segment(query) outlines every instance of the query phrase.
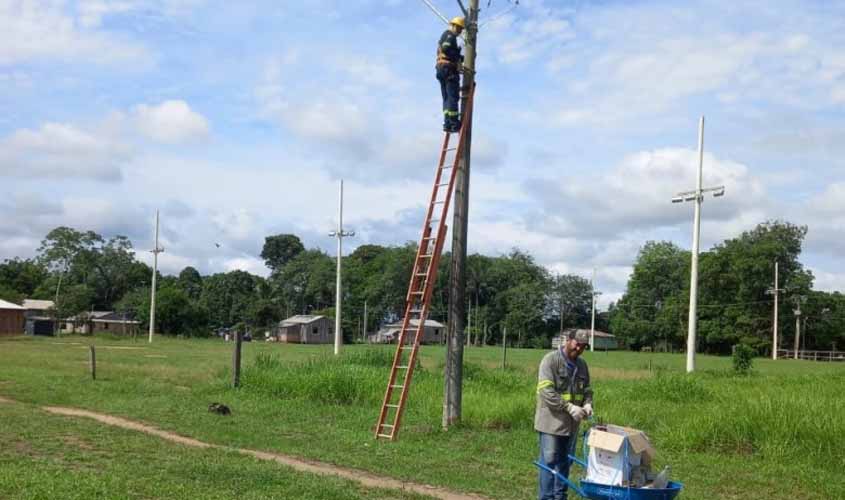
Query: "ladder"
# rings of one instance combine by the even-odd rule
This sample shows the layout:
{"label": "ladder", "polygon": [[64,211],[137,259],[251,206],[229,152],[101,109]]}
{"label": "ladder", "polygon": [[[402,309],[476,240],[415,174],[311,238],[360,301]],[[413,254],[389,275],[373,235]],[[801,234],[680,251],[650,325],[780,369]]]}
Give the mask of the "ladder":
{"label": "ladder", "polygon": [[472,116],[474,86],[467,99],[457,146],[450,147],[451,133],[445,132],[430,200],[426,212],[422,233],[411,274],[409,287],[406,297],[404,316],[388,381],[375,432],[376,439],[396,440],[417,359],[418,350],[425,330],[425,322],[428,315],[439,263],[447,230],[446,221],[460,159],[463,155],[465,130]]}

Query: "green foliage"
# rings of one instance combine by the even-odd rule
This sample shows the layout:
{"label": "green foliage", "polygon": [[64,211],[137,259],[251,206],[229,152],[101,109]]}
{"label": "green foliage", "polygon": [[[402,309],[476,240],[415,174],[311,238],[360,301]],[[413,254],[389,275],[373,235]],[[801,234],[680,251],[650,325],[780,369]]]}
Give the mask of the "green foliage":
{"label": "green foliage", "polygon": [[298,255],[305,250],[301,241],[296,235],[290,234],[277,234],[279,235],[266,236],[260,257],[265,260],[266,266],[272,270],[277,271],[281,269],[289,262]]}
{"label": "green foliage", "polygon": [[753,348],[745,344],[742,343],[734,345],[733,350],[732,359],[733,369],[737,374],[745,375],[751,372],[752,368],[753,360],[755,353]]}

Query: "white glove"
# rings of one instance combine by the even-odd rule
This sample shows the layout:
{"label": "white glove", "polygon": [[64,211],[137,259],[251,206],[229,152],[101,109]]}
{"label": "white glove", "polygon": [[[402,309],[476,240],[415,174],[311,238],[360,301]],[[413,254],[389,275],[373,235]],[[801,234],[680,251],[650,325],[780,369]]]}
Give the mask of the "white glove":
{"label": "white glove", "polygon": [[593,409],[591,403],[586,403],[583,408],[585,412],[587,418],[592,417],[593,413]]}
{"label": "white glove", "polygon": [[579,422],[585,418],[586,414],[585,409],[580,406],[572,404],[570,404],[565,408],[568,412],[576,422]]}

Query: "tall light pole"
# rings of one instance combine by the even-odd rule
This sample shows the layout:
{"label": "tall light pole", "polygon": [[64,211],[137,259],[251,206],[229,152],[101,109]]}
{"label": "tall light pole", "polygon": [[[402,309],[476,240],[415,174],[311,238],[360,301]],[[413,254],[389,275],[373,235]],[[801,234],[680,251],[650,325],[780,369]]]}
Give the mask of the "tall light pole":
{"label": "tall light pole", "polygon": [[337,257],[336,280],[336,299],[335,314],[336,318],[335,325],[334,352],[335,356],[339,354],[342,341],[341,319],[342,301],[342,242],[344,237],[351,237],[355,235],[354,231],[347,232],[343,230],[343,180],[341,179],[340,183],[338,213],[338,225],[336,230],[329,233],[329,236],[337,238]]}
{"label": "tall light pole", "polygon": [[713,192],[714,197],[724,196],[725,186],[702,188],[703,164],[704,116],[701,116],[699,126],[699,132],[698,153],[699,161],[696,186],[696,190],[678,193],[671,201],[677,203],[695,201],[693,232],[693,243],[691,261],[690,299],[688,326],[687,359],[686,372],[693,372],[695,368],[695,362],[697,315],[698,263],[701,207],[704,192]]}
{"label": "tall light pole", "polygon": [[801,314],[802,316],[801,306],[806,300],[806,296],[801,295],[799,296],[795,296],[794,299],[796,307],[793,312],[794,312],[796,319],[795,335],[794,344],[794,359],[799,359],[800,325],[801,327]]}
{"label": "tall light pole", "polygon": [[151,252],[154,254],[154,263],[152,275],[151,298],[150,318],[149,329],[149,343],[152,343],[155,329],[156,294],[157,272],[157,266],[158,254],[164,252],[164,248],[159,246],[159,211],[156,209],[154,248]]}
{"label": "tall light pole", "polygon": [[774,286],[767,290],[766,294],[773,295],[774,299],[773,326],[773,336],[772,359],[777,361],[778,351],[778,312],[779,292],[784,291],[784,289],[779,288],[779,282],[778,267],[779,263],[775,261]]}
{"label": "tall light pole", "polygon": [[591,282],[592,307],[591,305],[591,323],[590,346],[590,351],[593,352],[595,343],[594,341],[595,329],[595,319],[596,299],[598,295],[602,293],[595,290],[595,269],[594,267]]}

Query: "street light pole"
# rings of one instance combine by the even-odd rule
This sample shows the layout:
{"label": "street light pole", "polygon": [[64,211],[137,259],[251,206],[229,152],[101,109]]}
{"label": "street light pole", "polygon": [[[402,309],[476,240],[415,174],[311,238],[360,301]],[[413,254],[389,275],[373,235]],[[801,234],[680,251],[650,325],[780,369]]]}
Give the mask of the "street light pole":
{"label": "street light pole", "polygon": [[590,346],[590,351],[594,353],[594,349],[595,341],[594,343],[595,327],[595,319],[596,297],[602,293],[597,291],[596,292],[594,283],[595,281],[595,269],[594,267],[591,282],[591,293],[592,297],[591,314],[591,323]]}
{"label": "street light pole", "polygon": [[337,230],[329,233],[329,236],[337,237],[337,254],[336,277],[335,333],[334,344],[334,354],[339,355],[342,342],[341,317],[342,309],[342,241],[344,237],[350,237],[355,235],[354,231],[345,232],[343,229],[343,180],[340,181]]}
{"label": "street light pole", "polygon": [[690,300],[688,326],[687,359],[686,368],[687,373],[693,372],[695,368],[696,333],[697,327],[697,300],[698,278],[698,266],[700,231],[701,203],[703,202],[703,192],[713,192],[713,197],[724,196],[725,186],[702,188],[703,166],[704,116],[701,116],[699,124],[698,157],[699,161],[697,175],[696,190],[678,193],[671,201],[677,203],[691,201],[695,201],[694,213],[692,255],[691,261]]}
{"label": "street light pole", "polygon": [[783,291],[785,290],[779,288],[778,262],[776,260],[775,265],[774,287],[767,290],[767,294],[773,295],[774,299],[773,326],[773,336],[772,359],[777,361],[778,351],[778,312],[779,292]]}
{"label": "street light pole", "polygon": [[164,252],[164,248],[159,246],[159,211],[156,210],[155,228],[154,249],[151,251],[154,256],[154,263],[152,275],[151,292],[151,304],[150,313],[149,334],[149,338],[148,342],[152,344],[155,327],[156,299],[157,266],[158,254]]}

